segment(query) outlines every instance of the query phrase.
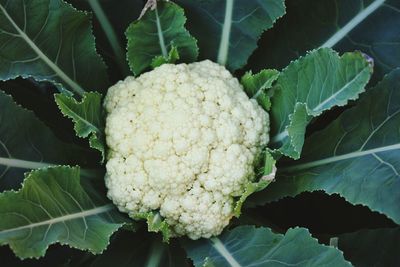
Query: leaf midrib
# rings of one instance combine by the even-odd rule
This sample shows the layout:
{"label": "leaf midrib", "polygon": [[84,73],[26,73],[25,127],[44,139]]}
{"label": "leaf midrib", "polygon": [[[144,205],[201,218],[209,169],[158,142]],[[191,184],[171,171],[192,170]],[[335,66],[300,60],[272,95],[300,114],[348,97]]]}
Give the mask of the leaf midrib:
{"label": "leaf midrib", "polygon": [[225,13],[224,21],[222,29],[221,38],[219,47],[218,51],[217,62],[223,65],[227,64],[229,48],[230,40],[230,36],[232,24],[233,8],[234,0],[226,0]]}
{"label": "leaf midrib", "polygon": [[383,5],[386,0],[375,0],[375,1],[371,3],[368,7],[364,9],[359,13],[352,19],[343,27],[332,36],[323,44],[319,47],[332,47],[334,46],[344,38],[350,32],[361,23],[370,15],[376,11],[379,7]]}
{"label": "leaf midrib", "polygon": [[68,221],[80,218],[83,218],[91,216],[98,214],[105,213],[109,211],[114,209],[114,206],[112,204],[108,204],[88,210],[84,210],[80,212],[70,214],[62,216],[39,222],[31,224],[23,225],[18,227],[2,230],[0,231],[0,235],[9,233],[11,232],[34,228],[39,226],[56,224],[56,223]]}
{"label": "leaf midrib", "polygon": [[212,245],[221,256],[228,262],[231,267],[241,267],[243,266],[239,264],[233,256],[224,245],[220,240],[219,238],[215,237],[210,239],[212,243]]}
{"label": "leaf midrib", "polygon": [[18,34],[31,48],[49,67],[51,69],[64,81],[71,87],[71,89],[80,95],[82,95],[86,92],[83,89],[62,70],[51,60],[45,55],[42,51],[30,38],[24,31],[19,28],[19,27],[13,19],[8,13],[6,9],[4,8],[2,4],[0,4],[0,11],[2,11],[6,18],[11,24],[18,33]]}
{"label": "leaf midrib", "polygon": [[163,32],[159,16],[158,12],[158,8],[156,6],[155,11],[156,19],[157,33],[159,41],[159,43],[163,57],[166,58],[168,57],[168,54],[167,49],[165,43]]}
{"label": "leaf midrib", "polygon": [[371,149],[362,151],[357,151],[337,156],[329,157],[324,159],[313,161],[284,168],[279,169],[283,172],[289,172],[298,171],[311,168],[336,162],[348,159],[356,158],[377,153],[385,152],[393,150],[400,149],[400,143],[395,144]]}

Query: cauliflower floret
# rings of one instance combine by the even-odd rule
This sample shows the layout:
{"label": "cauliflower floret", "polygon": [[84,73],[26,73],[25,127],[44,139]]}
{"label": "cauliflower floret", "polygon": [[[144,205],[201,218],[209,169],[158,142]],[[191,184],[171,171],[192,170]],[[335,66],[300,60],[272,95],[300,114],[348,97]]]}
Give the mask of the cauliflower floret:
{"label": "cauliflower floret", "polygon": [[107,112],[106,127],[106,139],[109,150],[106,175],[105,179],[109,197],[121,211],[134,215],[140,213],[158,210],[172,229],[174,235],[186,235],[193,239],[218,235],[229,222],[233,215],[234,199],[244,193],[246,184],[254,180],[254,161],[268,141],[269,116],[254,100],[247,97],[238,81],[223,67],[208,60],[190,64],[165,64],[136,78],[129,77],[113,86],[108,91],[104,104]]}

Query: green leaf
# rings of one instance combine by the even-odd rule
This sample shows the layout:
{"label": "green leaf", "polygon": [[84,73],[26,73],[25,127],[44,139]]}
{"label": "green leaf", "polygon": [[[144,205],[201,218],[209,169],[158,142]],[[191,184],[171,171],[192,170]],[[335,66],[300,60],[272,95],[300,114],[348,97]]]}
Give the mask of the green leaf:
{"label": "green leaf", "polygon": [[241,79],[241,83],[243,86],[246,93],[249,97],[257,100],[260,105],[265,109],[263,110],[269,111],[271,104],[270,98],[272,95],[272,90],[266,91],[272,87],[273,82],[277,80],[279,76],[279,72],[277,70],[269,69],[265,69],[256,74],[252,74],[251,70],[243,75]]}
{"label": "green leaf", "polygon": [[174,46],[172,46],[167,58],[166,58],[163,56],[158,56],[153,59],[151,65],[152,68],[155,68],[164,64],[168,63],[173,64],[177,61],[178,61],[180,57],[179,56],[178,49]]}
{"label": "green leaf", "polygon": [[353,233],[348,233],[340,235],[332,240],[331,242],[337,243],[339,249],[343,251],[345,258],[351,261],[356,266],[372,266],[376,267],[397,266],[400,261],[400,255],[398,251],[400,247],[400,228],[388,228],[384,229],[377,229],[363,230]]}
{"label": "green leaf", "polygon": [[277,81],[273,87],[274,93],[272,99],[271,122],[271,136],[272,146],[278,149],[283,154],[298,160],[300,155],[304,139],[305,128],[312,117],[319,116],[323,111],[328,110],[335,106],[343,106],[350,100],[356,99],[360,93],[364,91],[364,87],[367,83],[371,75],[372,69],[368,62],[361,53],[346,53],[340,58],[337,53],[330,49],[318,49],[295,61],[282,71]]}
{"label": "green leaf", "polygon": [[176,2],[183,6],[187,14],[189,21],[188,28],[198,40],[201,54],[201,58],[210,59],[228,67],[232,71],[239,69],[245,65],[249,57],[256,48],[258,39],[264,31],[271,28],[276,20],[285,14],[284,0],[249,0],[245,1],[225,0],[212,1],[206,0],[179,0]]}
{"label": "green leaf", "polygon": [[273,29],[263,36],[258,49],[249,60],[249,65],[254,71],[268,67],[280,69],[308,51],[320,47],[331,47],[342,53],[349,51],[359,50],[371,56],[375,63],[374,74],[376,82],[382,79],[384,74],[389,72],[393,69],[400,66],[400,21],[400,2],[396,0],[326,0],[322,1],[306,0],[297,0],[295,1],[286,1],[287,9],[287,15]]}
{"label": "green leaf", "polygon": [[0,91],[0,191],[8,189],[17,189],[22,181],[23,177],[23,173],[31,169],[46,167],[59,164],[72,164],[85,163],[87,160],[88,153],[82,149],[70,144],[66,144],[58,140],[51,130],[35,116],[33,112],[27,110],[16,104],[11,97]]}
{"label": "green leaf", "polygon": [[96,46],[99,52],[104,59],[108,68],[108,72],[112,81],[117,81],[123,79],[131,74],[126,58],[126,54],[125,50],[127,41],[125,35],[125,30],[132,21],[138,18],[143,6],[143,0],[118,0],[117,6],[114,1],[106,0],[90,0],[86,1],[78,0],[66,0],[78,9],[93,12],[93,30],[96,40]]}
{"label": "green leaf", "polygon": [[[241,210],[243,205],[248,197],[254,193],[262,190],[266,188],[270,183],[274,181],[275,175],[276,173],[275,160],[269,152],[270,151],[265,151],[262,156],[263,164],[261,168],[261,176],[257,182],[251,182],[247,184],[244,193],[240,197],[236,203],[234,209],[234,213],[235,217],[239,218],[241,214]],[[256,166],[256,176],[259,176],[260,172]]]}
{"label": "green leaf", "polygon": [[112,239],[110,245],[102,255],[95,256],[91,255],[87,255],[86,259],[81,257],[74,259],[66,266],[77,267],[107,267],[111,266],[124,267],[138,266],[157,267],[187,267],[192,266],[186,258],[185,253],[178,243],[173,241],[169,244],[164,243],[159,236],[150,235],[147,231],[142,231],[138,233],[127,232],[123,231],[118,231]]}
{"label": "green leaf", "polygon": [[145,219],[148,226],[148,231],[150,232],[161,233],[163,237],[163,241],[167,243],[169,242],[171,235],[171,231],[170,227],[167,223],[161,216],[158,212],[154,211],[152,212],[140,213],[134,214],[130,214],[131,217],[138,220]]}
{"label": "green leaf", "polygon": [[61,112],[67,117],[73,120],[75,132],[78,137],[85,138],[89,137],[89,143],[91,147],[101,152],[103,162],[105,158],[104,135],[104,121],[103,112],[101,104],[102,95],[95,92],[88,92],[83,95],[81,102],[79,102],[73,97],[62,94],[56,94],[55,97],[56,102]]}
{"label": "green leaf", "polygon": [[20,76],[25,78],[32,77],[39,81],[52,81],[60,87],[82,95],[87,90],[104,90],[108,84],[105,65],[96,52],[94,38],[91,31],[90,17],[86,13],[77,11],[69,5],[60,0],[15,0],[11,1],[0,0],[0,42],[1,46],[0,53],[0,80],[9,80]]}
{"label": "green leaf", "polygon": [[345,266],[352,266],[343,259],[342,252],[334,248],[319,244],[317,240],[311,237],[310,233],[305,228],[293,228],[288,230],[285,235],[273,233],[269,228],[256,228],[253,226],[241,226],[229,231],[227,231],[220,236],[209,239],[202,239],[198,241],[187,241],[184,245],[188,255],[193,261],[195,266],[210,266],[227,267],[252,266],[256,267],[267,266],[330,266],[334,267]]}
{"label": "green leaf", "polygon": [[168,53],[175,46],[182,62],[192,62],[196,60],[198,53],[197,42],[184,27],[186,20],[184,10],[174,3],[170,3],[160,2],[154,11],[148,11],[141,19],[134,22],[130,25],[126,31],[126,36],[128,40],[127,53],[127,57],[131,69],[134,74],[138,75],[150,67],[154,59],[162,56],[167,60],[169,56]]}
{"label": "green leaf", "polygon": [[94,253],[101,253],[108,245],[110,235],[122,226],[124,219],[116,210],[114,206],[99,195],[94,195],[93,189],[86,190],[80,182],[80,172],[78,167],[68,167],[61,166],[41,169],[30,172],[27,176],[22,187],[19,191],[7,191],[0,194],[0,212],[1,216],[0,225],[0,245],[8,244],[17,256],[21,258],[37,258],[44,255],[49,245],[58,243]]}
{"label": "green leaf", "polygon": [[266,190],[256,196],[252,201],[260,204],[280,199],[289,196],[295,196],[305,191],[322,190],[329,194],[339,194],[352,204],[359,204],[367,206],[372,210],[385,214],[395,222],[400,224],[400,167],[399,163],[400,151],[400,68],[391,73],[374,88],[369,90],[356,106],[346,111],[325,129],[313,135],[306,140],[302,157],[299,161],[289,162],[282,166],[278,166],[278,172],[276,182],[272,183]]}

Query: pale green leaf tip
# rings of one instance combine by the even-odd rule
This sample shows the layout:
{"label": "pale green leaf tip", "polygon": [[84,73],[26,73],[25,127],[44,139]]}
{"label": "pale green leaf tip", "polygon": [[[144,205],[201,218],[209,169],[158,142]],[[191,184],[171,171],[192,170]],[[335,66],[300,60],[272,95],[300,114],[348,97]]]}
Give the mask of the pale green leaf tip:
{"label": "pale green leaf tip", "polygon": [[151,66],[153,69],[160,66],[164,64],[175,64],[180,58],[178,50],[178,48],[174,45],[173,44],[168,54],[168,57],[165,57],[161,55],[159,56],[154,57],[152,61]]}
{"label": "pale green leaf tip", "polygon": [[136,220],[142,220],[142,219],[146,220],[146,222],[148,226],[148,231],[150,232],[161,233],[163,237],[163,241],[166,243],[169,243],[169,241],[172,236],[172,231],[170,227],[167,223],[158,212],[154,211],[149,211],[151,212],[146,212],[140,213],[130,214],[131,217]]}
{"label": "pale green leaf tip", "polygon": [[264,173],[263,175],[258,182],[251,182],[247,184],[243,194],[241,195],[239,199],[236,203],[234,207],[234,211],[233,212],[235,217],[239,218],[241,214],[241,210],[244,203],[249,196],[254,193],[265,189],[270,183],[274,181],[276,173],[276,169],[277,170],[275,166],[276,162],[272,155],[267,150],[266,153],[264,167]]}

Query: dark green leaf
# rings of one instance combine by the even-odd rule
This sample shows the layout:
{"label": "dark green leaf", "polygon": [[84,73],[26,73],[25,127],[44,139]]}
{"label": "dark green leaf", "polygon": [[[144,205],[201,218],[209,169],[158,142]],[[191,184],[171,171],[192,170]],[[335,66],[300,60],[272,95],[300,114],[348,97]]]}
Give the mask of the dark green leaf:
{"label": "dark green leaf", "polygon": [[119,0],[117,5],[114,0],[88,0],[84,1],[80,0],[66,0],[78,9],[93,12],[93,31],[96,38],[96,46],[99,52],[104,59],[107,65],[111,80],[115,82],[122,79],[131,74],[126,57],[125,49],[126,45],[125,30],[131,22],[137,19],[143,7],[143,0]]}
{"label": "dark green leaf", "polygon": [[279,149],[280,152],[295,159],[299,158],[304,140],[305,128],[312,117],[319,116],[323,111],[328,110],[335,106],[343,106],[350,100],[356,99],[360,93],[364,91],[364,87],[367,83],[370,77],[372,70],[368,62],[361,53],[346,53],[340,58],[337,53],[330,49],[320,49],[311,52],[298,60],[293,62],[286,68],[281,73],[273,88],[274,94],[272,98],[271,121],[271,136],[272,146]]}
{"label": "dark green leaf", "polygon": [[351,261],[356,267],[377,267],[398,266],[400,262],[400,254],[398,253],[400,246],[400,228],[388,228],[386,229],[379,229],[363,230],[353,233],[343,234],[332,240],[337,244],[339,249],[343,251],[345,258]]}
{"label": "dark green leaf", "polygon": [[285,14],[284,0],[218,0],[214,1],[204,0],[178,0],[177,3],[181,4],[187,13],[189,21],[188,28],[198,40],[201,54],[201,58],[206,58],[227,66],[232,71],[239,69],[245,65],[249,57],[256,48],[258,39],[264,31],[271,28],[276,20]]}
{"label": "dark green leaf", "polygon": [[88,250],[94,253],[100,253],[108,246],[110,235],[122,226],[124,219],[116,210],[114,206],[106,201],[102,196],[94,194],[93,189],[86,190],[80,182],[80,172],[78,167],[64,167],[60,166],[41,169],[30,172],[27,176],[22,187],[19,191],[7,191],[0,194],[0,212],[1,216],[0,225],[0,245],[8,244],[18,257],[23,258],[40,257],[44,255],[48,246],[57,242],[66,245],[83,250]]}
{"label": "dark green leaf", "polygon": [[104,134],[104,123],[103,112],[101,104],[102,97],[101,94],[94,92],[84,93],[81,102],[76,101],[73,97],[62,94],[55,95],[55,99],[58,106],[62,113],[67,117],[73,120],[75,131],[78,137],[85,138],[89,137],[89,143],[91,147],[101,152],[102,160],[105,160]]}
{"label": "dark green leaf", "polygon": [[137,266],[158,267],[187,267],[191,266],[187,260],[184,252],[174,240],[169,244],[163,243],[160,236],[155,236],[143,231],[136,233],[120,231],[112,238],[110,245],[102,255],[96,256],[89,255],[85,258],[80,258],[74,259],[71,263],[65,266],[78,267],[107,267],[111,266],[122,267],[133,267]]}
{"label": "dark green leaf", "polygon": [[279,71],[270,69],[265,69],[254,75],[251,71],[244,74],[241,79],[241,82],[248,97],[256,99],[261,106],[267,111],[269,111],[271,104],[270,97],[272,96],[272,92],[267,90],[272,87],[273,82],[279,77]]}
{"label": "dark green leaf", "polygon": [[198,53],[197,42],[184,27],[186,20],[184,10],[174,3],[170,3],[160,2],[154,11],[148,11],[141,19],[134,22],[127,28],[126,35],[128,40],[127,53],[128,62],[133,73],[137,75],[149,68],[155,58],[161,56],[168,60],[168,52],[175,47],[180,56],[180,60],[184,62],[191,62],[196,60]]}
{"label": "dark green leaf", "polygon": [[220,236],[209,239],[203,239],[196,241],[185,242],[184,246],[189,256],[194,262],[195,266],[208,266],[229,267],[252,266],[256,267],[293,266],[330,266],[334,267],[345,266],[352,266],[343,257],[343,253],[334,248],[319,244],[317,240],[313,238],[307,230],[303,228],[297,228],[289,229],[285,235],[273,233],[269,228],[256,228],[253,226],[242,226],[226,232]]}
{"label": "dark green leaf", "polygon": [[19,76],[24,77],[33,77],[37,80],[41,81],[45,80],[54,82],[63,88],[81,94],[88,90],[102,90],[107,87],[108,81],[104,64],[100,57],[96,54],[94,38],[91,32],[90,18],[86,13],[77,11],[67,4],[60,0],[0,0],[0,79],[5,80],[12,79]]}
{"label": "dark green leaf", "polygon": [[23,173],[31,169],[46,167],[58,164],[72,164],[85,163],[85,156],[89,154],[73,145],[60,142],[46,125],[36,118],[33,112],[27,110],[16,104],[11,97],[0,91],[0,191],[10,189],[15,189],[19,187],[23,177]]}
{"label": "dark green leaf", "polygon": [[400,66],[400,19],[400,1],[396,0],[324,0],[320,1],[310,0],[286,0],[287,14],[273,29],[263,36],[259,48],[249,60],[249,67],[254,70],[262,69],[268,66],[280,69],[308,51],[322,46],[331,47],[342,53],[349,51],[360,50],[373,58],[375,63],[374,75],[376,80],[381,80],[384,74],[395,68]]}
{"label": "dark green leaf", "polygon": [[305,191],[323,190],[329,194],[339,194],[352,204],[362,204],[373,210],[384,214],[400,225],[400,165],[400,75],[400,68],[391,73],[374,88],[368,91],[355,107],[346,111],[336,120],[326,128],[307,139],[304,146],[304,151],[300,160],[284,166],[278,167],[278,175],[276,181],[253,200],[259,203],[264,203],[277,200],[287,196],[295,196]]}

